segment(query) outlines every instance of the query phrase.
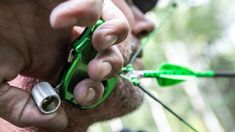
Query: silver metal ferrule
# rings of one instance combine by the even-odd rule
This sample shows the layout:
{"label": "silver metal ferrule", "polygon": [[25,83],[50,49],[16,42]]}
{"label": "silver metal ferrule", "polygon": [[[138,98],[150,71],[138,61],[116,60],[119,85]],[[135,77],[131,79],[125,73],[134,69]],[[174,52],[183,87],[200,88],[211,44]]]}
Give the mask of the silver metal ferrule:
{"label": "silver metal ferrule", "polygon": [[59,107],[61,103],[60,97],[58,95],[50,84],[46,82],[40,82],[34,86],[32,90],[32,96],[36,104],[41,112],[45,114],[49,114],[55,112]]}

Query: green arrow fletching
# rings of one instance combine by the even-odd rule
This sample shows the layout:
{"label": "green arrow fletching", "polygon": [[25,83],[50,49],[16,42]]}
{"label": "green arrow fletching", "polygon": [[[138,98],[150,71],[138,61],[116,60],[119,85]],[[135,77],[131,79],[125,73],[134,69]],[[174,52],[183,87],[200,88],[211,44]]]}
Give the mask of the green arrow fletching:
{"label": "green arrow fletching", "polygon": [[182,82],[186,80],[185,76],[193,76],[194,74],[194,72],[189,69],[188,68],[175,65],[167,63],[165,63],[161,65],[158,70],[161,71],[162,74],[159,75],[159,77],[157,77],[157,81],[160,86],[169,86],[177,84]]}
{"label": "green arrow fletching", "polygon": [[177,84],[182,82],[186,80],[181,80],[166,78],[158,78],[157,81],[160,86],[169,86]]}
{"label": "green arrow fletching", "polygon": [[169,86],[177,84],[192,78],[197,77],[214,77],[215,73],[213,71],[203,72],[195,72],[185,67],[172,64],[166,63],[165,63],[161,65],[157,71],[151,72],[152,71],[145,72],[144,76],[147,77],[154,77],[156,78],[159,85],[162,86]]}

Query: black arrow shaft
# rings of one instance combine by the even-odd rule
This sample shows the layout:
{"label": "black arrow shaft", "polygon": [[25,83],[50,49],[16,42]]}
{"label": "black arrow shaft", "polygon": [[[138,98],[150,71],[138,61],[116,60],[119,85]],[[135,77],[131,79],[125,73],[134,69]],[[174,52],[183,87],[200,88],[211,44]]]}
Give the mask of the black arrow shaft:
{"label": "black arrow shaft", "polygon": [[231,78],[235,77],[235,73],[233,72],[215,72],[214,77],[226,77]]}

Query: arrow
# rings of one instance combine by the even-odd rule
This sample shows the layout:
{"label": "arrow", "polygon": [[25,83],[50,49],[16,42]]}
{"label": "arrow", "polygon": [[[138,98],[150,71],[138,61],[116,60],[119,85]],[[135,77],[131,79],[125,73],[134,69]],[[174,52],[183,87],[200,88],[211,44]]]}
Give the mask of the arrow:
{"label": "arrow", "polygon": [[171,86],[183,82],[192,78],[198,77],[199,78],[205,78],[224,77],[235,77],[235,73],[227,72],[217,72],[210,70],[212,71],[201,72],[197,72],[185,67],[167,63],[163,63],[158,69],[159,70],[150,70],[138,71],[134,70],[132,66],[130,65],[123,69],[127,72],[130,72],[127,74],[133,81],[137,78],[143,77],[146,78],[156,78],[159,85],[162,86]]}
{"label": "arrow", "polygon": [[189,79],[193,77],[198,77],[202,78],[208,77],[206,78],[221,77],[235,77],[235,73],[227,72],[213,72],[215,71],[197,72],[193,71],[190,69],[185,67],[172,64],[166,63],[165,63],[161,65],[157,71],[144,71],[143,73],[143,77],[154,77],[156,78],[159,85],[162,86],[169,86],[173,85],[178,84]]}

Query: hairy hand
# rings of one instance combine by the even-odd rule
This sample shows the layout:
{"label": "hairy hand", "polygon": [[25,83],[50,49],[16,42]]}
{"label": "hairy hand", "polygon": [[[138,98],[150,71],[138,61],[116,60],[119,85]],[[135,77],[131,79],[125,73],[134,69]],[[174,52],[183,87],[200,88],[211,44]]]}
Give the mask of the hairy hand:
{"label": "hairy hand", "polygon": [[[109,76],[117,73],[123,65],[123,59],[120,51],[114,44],[120,43],[127,37],[129,30],[128,22],[120,10],[109,0],[71,0],[67,1],[57,0],[52,1],[44,0],[19,0],[17,1],[3,0],[0,3],[0,62],[1,62],[0,69],[0,117],[20,127],[31,126],[35,126],[53,128],[66,128],[68,121],[64,111],[61,107],[57,112],[50,115],[44,115],[39,112],[30,95],[30,86],[20,87],[21,85],[11,86],[8,82],[12,80],[19,74],[25,76],[26,80],[34,80],[47,81],[55,85],[68,56],[71,41],[82,32],[82,27],[92,25],[101,17],[105,20],[105,23],[97,29],[92,38],[93,46],[99,53],[97,57],[90,62],[88,72],[91,79],[99,82],[105,79]],[[72,107],[64,103],[64,107],[69,118],[80,118],[72,116],[81,114],[82,112],[74,109],[72,110],[66,108]],[[75,87],[75,91],[81,89],[88,87],[88,85],[78,85]],[[77,101],[85,100],[78,97]],[[74,123],[83,123],[78,121]],[[89,116],[89,111],[86,112]],[[88,93],[82,93],[86,95]],[[87,83],[79,82],[85,84]]]}

